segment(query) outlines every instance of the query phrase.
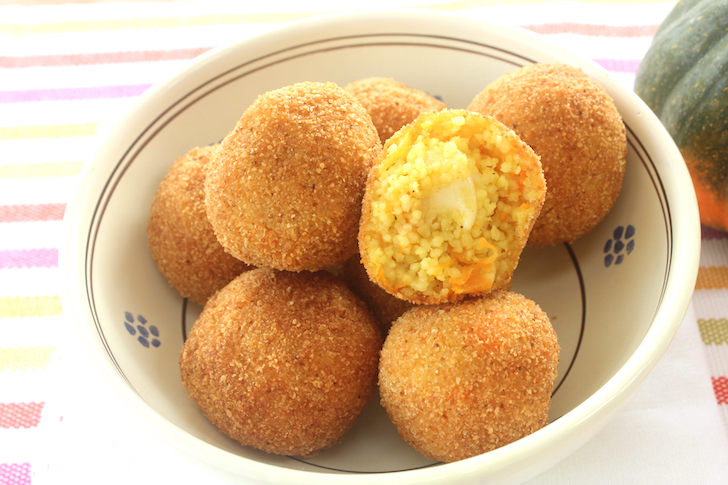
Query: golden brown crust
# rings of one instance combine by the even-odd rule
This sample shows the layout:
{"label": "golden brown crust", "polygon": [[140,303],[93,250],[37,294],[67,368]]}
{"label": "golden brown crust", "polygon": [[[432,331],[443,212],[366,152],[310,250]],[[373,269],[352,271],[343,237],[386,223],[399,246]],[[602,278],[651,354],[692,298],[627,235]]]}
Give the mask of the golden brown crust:
{"label": "golden brown crust", "polygon": [[385,335],[393,322],[407,310],[413,306],[412,303],[398,298],[390,294],[385,291],[375,283],[370,280],[363,265],[361,264],[358,254],[345,262],[341,267],[338,275],[356,295],[364,301],[377,319]]}
{"label": "golden brown crust", "polygon": [[376,322],[364,305],[337,279],[326,273],[289,273],[266,269],[254,269],[241,275],[211,298],[193,327],[180,355],[180,371],[185,388],[211,422],[227,435],[243,444],[276,454],[308,456],[336,443],[351,426],[372,394],[375,386],[378,356],[382,340]]}
{"label": "golden brown crust", "polygon": [[352,96],[333,83],[302,82],[263,94],[245,111],[234,129],[223,141],[218,156],[212,161],[206,184],[206,208],[217,237],[229,252],[249,264],[293,271],[318,270],[341,262],[356,253],[356,235],[366,174],[381,149],[379,138],[368,114]]}
{"label": "golden brown crust", "polygon": [[429,458],[449,462],[486,452],[516,440],[546,425],[551,394],[559,360],[559,348],[556,335],[546,315],[535,303],[520,295],[510,292],[498,291],[486,296],[454,304],[416,307],[405,313],[392,325],[381,352],[379,374],[379,386],[382,403],[404,440]]}
{"label": "golden brown crust", "polygon": [[548,188],[546,200],[529,238],[528,246],[540,246],[572,241],[589,231],[601,221],[613,205],[621,189],[626,161],[627,144],[625,127],[613,100],[602,87],[577,68],[561,64],[535,64],[521,68],[494,81],[473,99],[468,109],[493,116],[516,131],[540,156]]}
{"label": "golden brown crust", "polygon": [[402,127],[415,119],[420,113],[445,109],[445,104],[441,101],[425,92],[408,86],[391,78],[377,77],[371,77],[355,81],[345,86],[346,90],[353,94],[369,113],[383,143]]}
{"label": "golden brown crust", "polygon": [[148,244],[159,270],[172,286],[183,296],[202,304],[214,293],[243,271],[249,269],[247,265],[226,253],[217,240],[206,215],[204,204],[204,186],[205,170],[210,158],[218,148],[217,144],[193,149],[177,159],[159,185],[152,203],[147,223]]}

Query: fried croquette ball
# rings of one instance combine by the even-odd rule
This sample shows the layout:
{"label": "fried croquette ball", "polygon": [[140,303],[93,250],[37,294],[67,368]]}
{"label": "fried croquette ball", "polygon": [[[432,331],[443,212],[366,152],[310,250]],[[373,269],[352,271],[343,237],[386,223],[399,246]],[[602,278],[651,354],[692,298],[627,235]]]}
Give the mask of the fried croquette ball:
{"label": "fried croquette ball", "polygon": [[369,113],[383,143],[403,126],[411,122],[421,113],[431,111],[437,111],[447,108],[443,102],[423,91],[412,88],[402,83],[389,78],[377,77],[372,77],[355,81],[345,86],[346,90],[353,94]]}
{"label": "fried croquette ball", "polygon": [[414,307],[395,321],[385,341],[380,357],[379,387],[382,404],[404,440],[428,458],[445,462],[456,461],[492,450],[532,433],[546,424],[559,358],[559,347],[556,334],[546,314],[532,301],[519,294],[497,290],[489,295],[453,304]]}
{"label": "fried croquette ball", "polygon": [[205,172],[210,158],[218,148],[218,144],[194,148],[176,160],[160,183],[155,194],[147,221],[147,233],[148,245],[159,270],[167,280],[182,296],[203,305],[211,295],[250,267],[225,252],[219,243],[207,218],[204,203],[204,186]]}
{"label": "fried croquette ball", "polygon": [[355,294],[365,302],[380,324],[385,335],[388,330],[392,322],[414,305],[410,302],[400,299],[388,293],[369,279],[365,269],[357,255],[346,261],[341,267],[339,272],[339,276]]}
{"label": "fried croquette ball", "polygon": [[356,419],[375,390],[378,356],[382,341],[376,322],[365,306],[339,280],[327,273],[292,273],[260,268],[244,273],[214,295],[203,309],[182,349],[179,362],[183,384],[191,397],[210,421],[225,434],[241,443],[272,453],[284,455],[310,456],[338,442]]}
{"label": "fried croquette ball", "polygon": [[355,98],[334,83],[303,82],[265,93],[257,98],[241,117],[233,131],[226,136],[209,169],[205,189],[207,214],[219,240],[229,253],[251,265],[294,271],[322,269],[342,262],[356,253],[356,239],[363,192],[368,170],[381,150],[381,143],[369,116]]}
{"label": "fried croquette ball", "polygon": [[561,64],[535,64],[521,68],[494,81],[473,99],[468,109],[492,116],[509,126],[540,155],[548,190],[543,208],[528,241],[528,246],[541,246],[573,241],[588,232],[600,222],[613,206],[621,189],[626,163],[627,144],[625,126],[614,102],[604,88],[577,68]]}
{"label": "fried croquette ball", "polygon": [[508,287],[531,228],[543,202],[546,188],[538,156],[509,129],[495,119],[463,110],[445,110],[438,112],[424,113],[389,139],[385,145],[383,155],[370,172],[364,197],[359,236],[360,255],[369,277],[389,293],[411,302],[429,304],[457,301],[470,294],[477,294]]}

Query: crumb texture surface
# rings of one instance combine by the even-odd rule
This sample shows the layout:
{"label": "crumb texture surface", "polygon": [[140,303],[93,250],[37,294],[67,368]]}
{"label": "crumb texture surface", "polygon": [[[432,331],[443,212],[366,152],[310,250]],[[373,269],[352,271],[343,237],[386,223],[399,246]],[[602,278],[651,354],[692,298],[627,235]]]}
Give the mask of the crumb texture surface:
{"label": "crumb texture surface", "polygon": [[573,241],[585,234],[600,222],[613,206],[621,189],[626,165],[627,143],[625,126],[613,100],[602,86],[575,67],[561,64],[539,64],[522,67],[494,81],[473,99],[468,109],[490,115],[512,128],[540,156],[548,188],[545,203],[528,242],[529,246],[543,246]]}
{"label": "crumb texture surface", "polygon": [[559,360],[559,348],[556,335],[546,315],[535,303],[516,293],[497,291],[487,296],[452,304],[415,307],[400,317],[392,326],[382,349],[379,374],[379,385],[382,404],[405,441],[431,459],[450,462],[489,451],[532,433],[546,424],[551,394]]}
{"label": "crumb texture surface", "polygon": [[378,326],[368,310],[342,283],[327,273],[289,273],[266,269],[254,269],[239,276],[210,300],[194,325],[180,355],[180,369],[183,383],[189,394],[209,420],[225,434],[243,444],[276,454],[310,456],[339,441],[356,419],[375,389],[379,350],[382,342]]}
{"label": "crumb texture surface", "polygon": [[231,254],[252,265],[292,271],[319,270],[344,261],[356,252],[356,239],[363,192],[368,170],[382,148],[378,135],[369,115],[354,97],[333,83],[302,82],[262,94],[244,113],[235,127],[222,142],[219,155],[212,160],[205,187],[207,213],[220,242]]}

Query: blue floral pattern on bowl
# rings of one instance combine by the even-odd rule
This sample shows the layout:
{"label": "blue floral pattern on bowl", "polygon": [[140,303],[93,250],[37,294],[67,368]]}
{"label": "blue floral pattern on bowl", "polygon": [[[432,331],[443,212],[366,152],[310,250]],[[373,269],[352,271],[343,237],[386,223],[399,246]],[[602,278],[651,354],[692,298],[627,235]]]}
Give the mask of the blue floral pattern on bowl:
{"label": "blue floral pattern on bowl", "polygon": [[154,325],[149,325],[147,320],[143,315],[139,314],[135,315],[130,312],[126,311],[124,319],[124,325],[129,334],[137,337],[137,341],[145,348],[158,347],[161,345],[159,328]]}
{"label": "blue floral pattern on bowl", "polygon": [[625,226],[620,225],[615,228],[610,238],[606,242],[603,250],[604,256],[604,263],[605,267],[609,267],[613,265],[620,265],[624,260],[627,255],[631,254],[635,246],[635,236],[636,230],[633,225],[629,224]]}

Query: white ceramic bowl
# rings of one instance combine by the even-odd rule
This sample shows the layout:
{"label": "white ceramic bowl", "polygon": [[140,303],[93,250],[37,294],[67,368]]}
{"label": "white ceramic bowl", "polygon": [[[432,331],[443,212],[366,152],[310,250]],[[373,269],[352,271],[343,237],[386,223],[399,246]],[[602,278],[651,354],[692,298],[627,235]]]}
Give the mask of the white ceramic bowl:
{"label": "white ceramic bowl", "polygon": [[[209,53],[169,81],[148,91],[133,112],[117,127],[83,175],[80,191],[67,210],[67,237],[61,263],[69,279],[63,306],[70,320],[76,320],[108,377],[134,410],[165,438],[215,467],[243,475],[250,480],[293,483],[376,482],[419,483],[485,481],[490,483],[523,481],[555,463],[590,438],[634,390],[664,352],[685,314],[696,277],[699,251],[698,213],[690,178],[672,141],[653,114],[633,93],[614,82],[600,68],[550,45],[532,34],[441,14],[409,12],[332,17],[310,21]],[[303,80],[345,83],[367,76],[388,76],[442,98],[449,107],[462,108],[491,80],[515,68],[538,61],[562,62],[578,66],[603,85],[615,100],[627,127],[629,151],[623,190],[613,210],[599,226],[575,243],[525,251],[515,275],[513,288],[538,302],[549,314],[558,333],[562,353],[549,424],[533,434],[494,451],[450,464],[432,464],[402,442],[375,398],[342,443],[312,459],[272,456],[237,444],[219,433],[199,412],[181,385],[177,364],[180,346],[200,309],[179,297],[158,272],[146,244],[145,223],[154,191],[173,160],[193,147],[219,141],[234,125],[244,109],[259,93]]]}

